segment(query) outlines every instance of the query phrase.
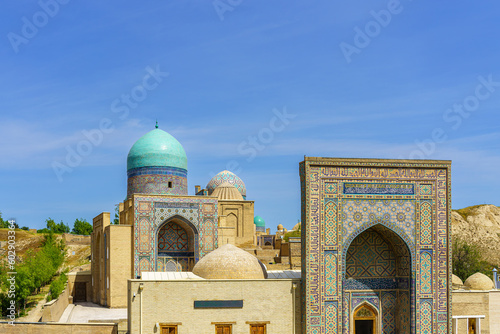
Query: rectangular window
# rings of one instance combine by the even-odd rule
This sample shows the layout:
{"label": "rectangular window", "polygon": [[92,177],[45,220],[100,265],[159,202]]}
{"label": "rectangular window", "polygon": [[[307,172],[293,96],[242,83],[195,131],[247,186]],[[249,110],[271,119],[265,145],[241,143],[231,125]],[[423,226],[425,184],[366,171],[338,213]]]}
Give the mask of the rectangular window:
{"label": "rectangular window", "polygon": [[168,187],[171,188],[172,188],[172,183],[170,180],[168,183]]}
{"label": "rectangular window", "polygon": [[255,324],[250,323],[250,334],[266,334],[266,323],[270,323],[268,322],[264,323],[253,323]]}
{"label": "rectangular window", "polygon": [[232,325],[230,324],[216,324],[215,327],[215,333],[218,334],[232,334]]}
{"label": "rectangular window", "polygon": [[161,329],[160,334],[177,334],[177,326],[175,325],[161,325]]}

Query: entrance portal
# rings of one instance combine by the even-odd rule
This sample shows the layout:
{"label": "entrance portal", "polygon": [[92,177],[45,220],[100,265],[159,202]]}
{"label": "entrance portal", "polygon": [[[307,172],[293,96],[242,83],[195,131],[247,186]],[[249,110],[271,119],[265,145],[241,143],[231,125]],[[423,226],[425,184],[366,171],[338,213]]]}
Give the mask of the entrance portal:
{"label": "entrance portal", "polygon": [[354,316],[354,320],[355,334],[376,334],[376,320],[377,318],[375,310],[367,305],[361,305],[356,311]]}

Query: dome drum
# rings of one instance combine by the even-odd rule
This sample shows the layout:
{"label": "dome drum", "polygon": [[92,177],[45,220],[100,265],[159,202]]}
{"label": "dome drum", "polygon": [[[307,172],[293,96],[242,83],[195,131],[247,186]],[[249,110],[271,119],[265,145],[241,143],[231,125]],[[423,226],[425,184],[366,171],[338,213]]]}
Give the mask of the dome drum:
{"label": "dome drum", "polygon": [[[141,173],[130,176],[128,178],[127,196],[129,197],[134,194],[147,194],[170,195],[187,195],[188,191],[187,176],[187,172],[182,175],[176,175],[176,173],[164,173],[166,174],[155,172],[141,171]],[[168,167],[164,168],[168,170]]]}

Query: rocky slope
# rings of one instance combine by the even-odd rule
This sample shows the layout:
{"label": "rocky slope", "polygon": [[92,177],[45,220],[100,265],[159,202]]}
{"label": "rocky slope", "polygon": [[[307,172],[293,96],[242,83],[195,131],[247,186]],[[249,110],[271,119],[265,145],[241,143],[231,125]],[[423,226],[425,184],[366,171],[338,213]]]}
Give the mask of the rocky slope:
{"label": "rocky slope", "polygon": [[479,205],[457,210],[452,212],[452,237],[458,237],[478,246],[481,251],[484,260],[500,268],[500,207],[492,205]]}

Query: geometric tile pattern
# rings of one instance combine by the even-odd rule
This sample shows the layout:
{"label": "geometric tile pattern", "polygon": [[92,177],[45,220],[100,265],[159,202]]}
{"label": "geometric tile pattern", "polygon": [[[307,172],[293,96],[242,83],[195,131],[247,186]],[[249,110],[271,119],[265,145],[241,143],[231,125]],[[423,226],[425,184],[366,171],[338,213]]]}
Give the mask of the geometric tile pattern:
{"label": "geometric tile pattern", "polygon": [[422,301],[420,305],[420,332],[418,333],[427,334],[431,334],[433,333],[432,329],[433,329],[432,323],[433,318],[432,313],[432,301],[429,301],[425,300],[427,301]]}
{"label": "geometric tile pattern", "polygon": [[409,292],[407,291],[400,291],[399,293],[398,304],[398,316],[400,323],[400,333],[410,333],[410,299]]}
{"label": "geometric tile pattern", "polygon": [[[450,186],[451,164],[447,161],[387,160],[315,158],[306,157],[300,166],[302,201],[302,218],[304,239],[302,244],[303,302],[305,333],[327,333],[331,332],[348,333],[351,311],[345,309],[369,299],[376,304],[372,296],[355,297],[353,293],[368,292],[377,293],[380,298],[378,321],[387,331],[394,334],[397,322],[401,333],[432,333],[433,323],[437,323],[435,330],[442,332],[451,332],[451,253],[448,247],[451,228]],[[369,229],[386,241],[385,245],[373,237],[367,241],[368,234],[363,234]],[[333,304],[337,317],[331,316]],[[356,262],[358,254],[365,259]],[[372,253],[365,246],[371,243]],[[387,247],[392,248],[392,255],[388,254]],[[354,279],[349,275],[361,275]]]}
{"label": "geometric tile pattern", "polygon": [[170,195],[187,195],[187,171],[184,169],[172,167],[141,167],[127,171],[128,177],[127,197],[129,197],[133,194],[147,194]]}
{"label": "geometric tile pattern", "polygon": [[355,237],[348,250],[346,260],[346,278],[350,277],[355,278],[386,277],[396,277],[396,263],[394,254],[392,249],[386,241],[381,238],[379,234],[373,231],[367,231]]}
{"label": "geometric tile pattern", "polygon": [[420,290],[422,294],[430,294],[432,291],[432,255],[428,252],[422,252],[420,256]]}
{"label": "geometric tile pattern", "polygon": [[210,196],[215,189],[215,188],[223,183],[227,182],[233,185],[240,192],[244,199],[246,199],[246,187],[243,181],[235,174],[229,171],[225,170],[220,172],[212,178],[209,182],[206,187]]}
{"label": "geometric tile pattern", "polygon": [[327,333],[338,333],[337,328],[337,303],[335,302],[327,302],[326,305],[325,316]]}
{"label": "geometric tile pattern", "polygon": [[396,331],[396,292],[383,292],[381,300],[382,302],[382,328],[384,334],[394,334]]}
{"label": "geometric tile pattern", "polygon": [[[337,222],[337,199],[333,199],[327,198],[329,199],[325,199],[325,225],[329,227],[336,226]],[[325,228],[325,245],[337,245],[337,230],[334,228]]]}
{"label": "geometric tile pattern", "polygon": [[422,245],[430,246],[432,243],[432,202],[429,200],[422,200],[420,206],[420,224],[421,222],[420,231],[420,241]]}
{"label": "geometric tile pattern", "polygon": [[188,251],[188,236],[185,230],[177,224],[173,222],[169,222],[163,226],[160,230],[158,234],[158,250],[183,251]]}
{"label": "geometric tile pattern", "polygon": [[[166,238],[160,236],[159,240],[160,244],[156,244],[162,226],[168,225],[173,228],[175,224],[164,223],[174,217],[186,224],[194,236],[193,244],[188,248],[194,250],[194,262],[196,262],[207,253],[217,248],[217,199],[198,196],[151,196],[133,195],[134,207],[134,277],[140,276],[141,271],[153,271],[167,264],[157,263],[159,245],[165,245],[165,247],[185,247],[183,240],[186,236],[180,230],[176,232],[178,240],[172,239],[175,233]],[[182,254],[178,261],[192,261]],[[183,267],[192,266],[187,262]],[[180,227],[185,233],[184,229]]]}
{"label": "geometric tile pattern", "polygon": [[415,232],[415,200],[384,200],[382,201],[374,199],[342,199],[342,221],[345,222],[343,226],[343,233],[344,247],[352,232],[371,225],[375,222],[385,222],[397,227],[404,232],[408,240],[414,240]]}
{"label": "geometric tile pattern", "polygon": [[335,296],[337,293],[337,279],[336,281],[337,273],[337,255],[333,252],[325,252],[325,270],[326,274],[325,295],[328,296]]}

